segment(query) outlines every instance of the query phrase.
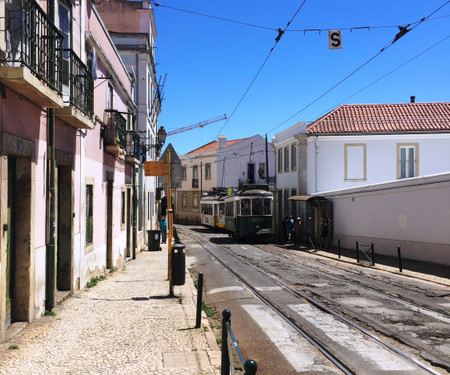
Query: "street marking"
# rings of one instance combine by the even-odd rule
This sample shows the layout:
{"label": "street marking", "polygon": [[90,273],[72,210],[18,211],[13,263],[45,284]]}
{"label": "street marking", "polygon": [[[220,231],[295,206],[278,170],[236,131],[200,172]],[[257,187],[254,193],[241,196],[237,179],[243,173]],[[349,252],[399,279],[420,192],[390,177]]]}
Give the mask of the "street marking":
{"label": "street marking", "polygon": [[230,287],[225,287],[213,289],[207,292],[207,294],[212,294],[224,292],[235,291],[243,291],[247,288],[245,288],[241,286],[228,286]]}
{"label": "street marking", "polygon": [[283,289],[281,286],[274,286],[272,287],[255,287],[256,290],[261,291],[279,291]]}
{"label": "street marking", "polygon": [[310,371],[317,370],[324,367],[324,363],[318,363],[317,358],[317,351],[291,327],[274,312],[268,308],[262,305],[241,305],[249,315],[261,328],[286,359],[294,368],[298,372],[307,370]]}
{"label": "street marking", "polygon": [[335,343],[365,359],[365,361],[370,362],[373,367],[385,371],[402,371],[402,372],[418,370],[410,362],[393,353],[377,342],[371,340],[359,332],[352,329],[333,316],[323,312],[313,306],[306,304],[297,304],[288,306],[300,316],[312,324],[319,330],[320,330]]}

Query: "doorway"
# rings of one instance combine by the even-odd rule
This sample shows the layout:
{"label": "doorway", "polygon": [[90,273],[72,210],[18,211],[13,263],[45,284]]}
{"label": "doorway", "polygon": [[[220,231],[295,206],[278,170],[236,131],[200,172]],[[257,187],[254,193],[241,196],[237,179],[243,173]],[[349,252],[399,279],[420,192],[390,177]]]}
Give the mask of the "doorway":
{"label": "doorway", "polygon": [[112,251],[113,247],[113,189],[113,180],[107,180],[107,202],[106,207],[107,211],[106,214],[106,226],[107,224],[106,233],[106,265],[107,269],[112,269],[113,267]]}
{"label": "doorway", "polygon": [[31,289],[31,186],[31,160],[27,158],[19,158],[8,156],[7,225],[6,282],[6,311],[5,328],[9,327],[14,322],[30,320]]}
{"label": "doorway", "polygon": [[72,234],[72,171],[70,166],[58,166],[57,193],[57,277],[57,291],[71,291],[72,269],[72,245],[73,241]]}

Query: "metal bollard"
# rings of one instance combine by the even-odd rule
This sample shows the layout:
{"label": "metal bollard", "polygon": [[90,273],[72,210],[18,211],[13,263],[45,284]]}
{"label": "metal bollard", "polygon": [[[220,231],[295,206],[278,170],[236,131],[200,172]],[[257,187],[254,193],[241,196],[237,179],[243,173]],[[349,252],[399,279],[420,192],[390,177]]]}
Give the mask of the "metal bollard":
{"label": "metal bollard", "polygon": [[375,258],[374,251],[374,245],[375,244],[371,243],[371,247],[372,261],[372,266],[376,265],[375,264],[375,260],[374,256]]}
{"label": "metal bollard", "polygon": [[196,321],[196,328],[200,328],[201,322],[202,301],[203,281],[203,274],[201,271],[198,276],[197,295],[197,302]]}
{"label": "metal bollard", "polygon": [[359,244],[357,240],[356,242],[356,259],[359,264]]}
{"label": "metal bollard", "polygon": [[399,269],[400,272],[402,272],[402,263],[401,254],[401,250],[400,245],[398,248],[397,246],[398,253]]}
{"label": "metal bollard", "polygon": [[253,360],[249,359],[245,361],[244,366],[244,375],[256,375],[257,369],[257,363]]}
{"label": "metal bollard", "polygon": [[231,311],[225,308],[222,313],[222,332],[221,355],[221,375],[229,375],[230,371],[230,364],[228,350],[228,345],[227,341],[228,337],[227,323],[230,323]]}
{"label": "metal bollard", "polygon": [[342,257],[341,256],[341,250],[340,243],[340,239],[338,239],[338,258]]}

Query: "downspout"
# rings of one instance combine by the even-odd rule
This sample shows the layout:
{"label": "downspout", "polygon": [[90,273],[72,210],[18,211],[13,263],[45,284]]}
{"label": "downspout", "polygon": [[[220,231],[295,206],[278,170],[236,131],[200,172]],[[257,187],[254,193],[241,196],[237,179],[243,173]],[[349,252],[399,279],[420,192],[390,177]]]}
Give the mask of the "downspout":
{"label": "downspout", "polygon": [[136,175],[135,166],[133,163],[132,170],[133,176],[132,180],[133,200],[132,199],[133,205],[133,221],[132,226],[133,224],[132,233],[132,259],[136,259],[137,234],[137,206],[136,179]]}
{"label": "downspout", "polygon": [[[56,202],[55,191],[56,171],[55,148],[55,108],[47,108],[48,140],[48,148],[50,165],[47,170],[48,178],[48,195],[50,203],[49,216],[49,237],[46,249],[46,277],[45,300],[45,309],[51,311],[55,304],[55,263],[56,265],[55,252],[56,222]],[[48,15],[53,23],[55,22],[55,0],[48,0]],[[50,69],[54,70],[54,65],[50,64]],[[54,48],[54,44],[52,43],[50,48]]]}
{"label": "downspout", "polygon": [[315,174],[314,176],[315,180],[315,190],[313,191],[317,192],[317,171],[318,167],[317,169],[318,149],[318,138],[316,135],[315,140]]}
{"label": "downspout", "polygon": [[268,157],[268,147],[267,132],[265,135],[265,151],[266,169],[266,180],[268,186],[269,184],[269,174]]}

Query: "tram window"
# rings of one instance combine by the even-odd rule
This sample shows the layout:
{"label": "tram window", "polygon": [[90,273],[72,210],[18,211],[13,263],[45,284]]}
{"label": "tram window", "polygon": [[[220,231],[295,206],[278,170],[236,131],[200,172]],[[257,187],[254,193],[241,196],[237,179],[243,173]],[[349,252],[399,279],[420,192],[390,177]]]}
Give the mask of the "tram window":
{"label": "tram window", "polygon": [[231,217],[235,216],[234,215],[234,203],[232,202],[228,202],[225,204],[225,208],[226,216]]}
{"label": "tram window", "polygon": [[252,215],[263,215],[263,199],[261,198],[253,198],[252,201]]}
{"label": "tram window", "polygon": [[222,214],[220,215],[224,214],[224,210],[225,204],[223,203],[219,203],[219,214]]}
{"label": "tram window", "polygon": [[264,199],[264,215],[272,215],[272,199]]}
{"label": "tram window", "polygon": [[239,213],[243,216],[248,216],[251,214],[250,207],[250,199],[242,199],[241,202],[240,206],[241,208],[241,213]]}

